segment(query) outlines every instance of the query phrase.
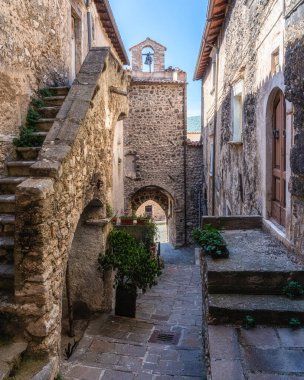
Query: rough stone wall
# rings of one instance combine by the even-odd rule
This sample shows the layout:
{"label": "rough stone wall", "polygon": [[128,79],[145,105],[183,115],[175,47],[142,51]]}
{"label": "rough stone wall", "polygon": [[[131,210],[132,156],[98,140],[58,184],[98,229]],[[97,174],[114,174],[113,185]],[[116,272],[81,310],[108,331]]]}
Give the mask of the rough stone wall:
{"label": "rough stone wall", "polygon": [[203,145],[198,142],[193,142],[187,141],[187,164],[186,168],[187,198],[187,205],[186,209],[187,217],[187,241],[190,242],[192,241],[191,234],[192,230],[200,226],[203,213]]}
{"label": "rough stone wall", "polygon": [[165,54],[166,48],[160,44],[148,38],[146,40],[136,45],[130,49],[132,56],[132,71],[142,71],[143,67],[142,58],[142,50],[148,47],[152,48],[154,52],[154,58],[153,56],[154,64],[154,72],[161,72],[165,71]]}
{"label": "rough stone wall", "polygon": [[[34,178],[27,180],[18,186],[16,194],[15,277],[15,296],[18,307],[22,311],[26,333],[32,350],[53,352],[58,355],[61,329],[62,294],[65,280],[66,267],[78,223],[85,207],[93,202],[98,208],[92,223],[92,228],[100,227],[100,234],[105,234],[102,221],[106,216],[106,204],[112,202],[112,167],[114,128],[121,114],[127,114],[128,110],[126,91],[128,81],[121,67],[105,47],[90,51],[58,115],[58,120],[53,126],[46,139],[38,160],[31,168]],[[95,262],[83,262],[85,273],[88,266],[98,266],[95,250]],[[87,278],[86,284],[89,288],[92,278]],[[100,286],[100,292],[107,292]],[[99,310],[100,304],[93,307]],[[89,249],[84,243],[83,249]]]}
{"label": "rough stone wall", "polygon": [[173,229],[169,228],[172,242],[177,245],[182,245],[185,241],[184,231],[185,219],[185,180],[184,176],[185,154],[185,96],[186,86],[184,82],[158,82],[148,81],[142,82],[134,80],[131,84],[129,92],[129,100],[130,112],[125,124],[125,189],[126,205],[128,205],[137,191],[148,186],[155,186],[165,190],[174,201],[174,211],[172,216],[174,220],[172,223]]}
{"label": "rough stone wall", "polygon": [[286,48],[285,57],[286,61],[285,68],[286,97],[293,105],[293,123],[295,136],[294,137],[294,145],[291,152],[291,166],[292,174],[289,186],[292,196],[292,227],[291,236],[294,242],[296,251],[303,256],[304,252],[304,90],[304,78],[303,74],[304,70],[304,38],[303,34],[304,26],[304,5],[299,5],[299,2],[291,1],[288,5],[286,12],[289,16],[286,20]]}
{"label": "rough stone wall", "polygon": [[[274,48],[279,47],[283,38],[282,22],[280,20],[282,9],[281,3],[277,1],[262,2],[252,1],[245,2],[236,0],[231,5],[228,10],[222,32],[219,38],[219,63],[218,94],[212,86],[213,73],[211,63],[203,78],[204,118],[205,166],[204,173],[209,184],[208,203],[208,212],[212,213],[212,190],[211,161],[212,143],[216,146],[215,160],[216,166],[214,185],[215,189],[215,215],[238,214],[250,215],[261,214],[265,208],[266,195],[265,181],[266,151],[272,143],[266,136],[266,110],[267,98],[281,74],[271,75],[271,54]],[[240,142],[236,143],[232,140],[232,93],[233,87],[239,80],[243,81],[242,137]],[[258,123],[256,119],[262,115],[263,123]],[[281,50],[280,55],[280,64],[284,57]],[[216,136],[212,133],[216,122]],[[215,97],[217,93],[217,105],[215,106]]]}
{"label": "rough stone wall", "polygon": [[[78,53],[76,65],[77,72],[88,51],[87,11],[83,0],[22,0],[18,1],[4,1],[1,5],[0,23],[1,27],[0,34],[0,171],[3,170],[5,158],[12,153],[12,140],[19,132],[18,127],[25,121],[30,98],[38,88],[48,85],[66,85],[70,78],[71,55],[70,48],[72,11],[79,21],[79,28],[77,34],[77,47]],[[101,23],[96,18],[95,27],[95,40],[92,42],[103,46],[110,46],[110,42],[104,32]],[[96,9],[94,5],[91,13],[96,14]]]}

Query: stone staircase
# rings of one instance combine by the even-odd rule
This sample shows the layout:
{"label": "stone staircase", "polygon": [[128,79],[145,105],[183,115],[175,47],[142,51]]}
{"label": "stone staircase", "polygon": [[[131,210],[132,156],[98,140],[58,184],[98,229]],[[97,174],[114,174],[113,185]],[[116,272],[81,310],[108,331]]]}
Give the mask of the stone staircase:
{"label": "stone staircase", "polygon": [[264,231],[260,229],[251,229],[247,230],[232,230],[223,232],[230,254],[229,259],[213,260],[209,257],[205,257],[203,267],[207,292],[206,307],[208,311],[208,324],[241,324],[247,314],[252,316],[257,324],[268,325],[288,325],[291,318],[296,318],[304,323],[304,297],[291,299],[282,294],[282,289],[289,280],[295,280],[304,285],[304,270],[303,265],[297,263],[284,246]]}
{"label": "stone staircase", "polygon": [[[3,303],[13,303],[14,297],[14,243],[16,200],[15,193],[16,187],[30,175],[30,166],[35,163],[40,149],[40,147],[34,147],[24,148],[16,147],[16,159],[6,162],[6,168],[7,176],[0,178],[0,317],[3,310]],[[43,98],[45,106],[38,110],[42,117],[35,123],[38,131],[34,133],[45,138],[52,125],[61,106],[69,90],[69,87],[55,87],[51,89],[53,96]]]}
{"label": "stone staircase", "polygon": [[[30,166],[34,164],[41,147],[17,148],[16,149],[16,159],[8,161],[6,165],[7,176],[0,178],[0,379],[8,379],[12,370],[17,369],[27,348],[27,342],[18,336],[20,332],[17,327],[18,325],[16,317],[9,314],[14,313],[14,243],[16,200],[15,195],[16,187],[30,175]],[[51,88],[54,96],[44,98],[45,107],[39,109],[39,113],[43,116],[36,123],[37,130],[36,134],[45,138],[52,125],[61,106],[69,90],[68,87]],[[1,342],[4,335],[17,337],[17,342],[13,339],[8,342]]]}

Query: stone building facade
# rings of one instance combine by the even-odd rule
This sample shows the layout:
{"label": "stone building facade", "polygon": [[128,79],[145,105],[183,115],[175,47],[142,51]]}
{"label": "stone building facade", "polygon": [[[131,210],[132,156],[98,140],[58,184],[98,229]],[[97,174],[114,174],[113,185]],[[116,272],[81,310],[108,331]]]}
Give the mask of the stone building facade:
{"label": "stone building facade", "polygon": [[[54,365],[48,377],[53,380],[57,367],[60,348],[61,320],[67,309],[66,295],[68,291],[71,309],[76,315],[80,308],[90,313],[112,309],[112,278],[107,276],[102,277],[98,268],[98,257],[105,249],[107,235],[110,229],[108,208],[123,208],[123,120],[128,114],[127,90],[130,76],[123,70],[123,65],[129,62],[109,5],[107,1],[95,1],[59,0],[54,2],[22,0],[17,6],[14,2],[6,2],[1,11],[0,53],[1,57],[0,93],[2,154],[1,159],[3,170],[0,179],[1,234],[0,247],[0,333],[21,332],[28,343],[28,352],[45,352],[52,356]],[[56,95],[44,100],[57,106],[45,106],[43,112],[57,113],[52,119],[47,131],[43,130],[44,142],[35,161],[16,157],[11,141],[18,133],[18,126],[24,122],[30,101],[38,89],[51,86]],[[42,118],[38,123],[46,129],[46,121]]]}
{"label": "stone building facade", "polygon": [[[294,74],[300,76],[300,70],[293,62],[298,61],[299,47],[290,49],[290,39],[299,42],[301,18],[300,11],[294,3],[291,7],[296,15],[290,16],[286,1],[235,1],[228,6],[228,2],[211,1],[208,12],[208,17],[196,69],[195,79],[202,79],[202,119],[204,142],[204,175],[206,180],[207,206],[209,214],[218,215],[263,215],[265,224],[281,238],[287,245],[292,245],[296,242],[295,231],[300,229],[296,225],[302,217],[295,216],[301,208],[301,200],[295,200],[288,184],[296,183],[290,180],[295,169],[290,163],[290,154],[295,151],[294,143],[296,126],[295,99],[299,100],[299,87],[295,86]],[[284,35],[291,36],[286,41]],[[290,60],[292,50],[295,55]]]}
{"label": "stone building facade", "polygon": [[[165,70],[165,47],[148,38],[146,40],[131,48],[132,58],[132,79],[129,91],[129,102],[130,112],[125,124],[124,152],[125,156],[125,204],[127,209],[136,211],[141,204],[150,199],[160,204],[167,216],[169,233],[169,241],[176,245],[183,245],[185,241],[185,227],[186,221],[185,200],[186,132],[186,74],[180,70],[171,68]],[[143,72],[143,49],[149,47],[154,51],[154,72]]]}

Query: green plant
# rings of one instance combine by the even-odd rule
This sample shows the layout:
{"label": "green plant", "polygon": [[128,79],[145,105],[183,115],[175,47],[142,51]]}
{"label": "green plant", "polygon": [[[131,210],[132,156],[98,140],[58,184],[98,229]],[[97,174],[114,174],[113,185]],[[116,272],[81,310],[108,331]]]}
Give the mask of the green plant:
{"label": "green plant", "polygon": [[58,373],[54,380],[64,380],[64,378],[62,374]]}
{"label": "green plant", "polygon": [[246,315],[243,321],[243,324],[244,328],[249,329],[255,327],[256,323],[255,318],[250,315]]}
{"label": "green plant", "polygon": [[293,298],[304,295],[304,289],[302,285],[299,282],[295,281],[288,281],[286,285],[282,288],[283,294],[284,294],[290,298]]}
{"label": "green plant", "polygon": [[299,327],[301,325],[301,321],[297,318],[291,318],[289,321],[289,325],[294,328]]}
{"label": "green plant", "polygon": [[33,98],[31,102],[31,103],[34,107],[39,109],[40,108],[45,107],[45,103],[42,99],[38,98]]}
{"label": "green plant", "polygon": [[214,258],[219,258],[228,257],[229,253],[226,247],[226,244],[222,236],[218,230],[210,225],[206,224],[202,229],[198,228],[192,231],[192,236],[195,241],[204,248],[205,253],[210,255]]}
{"label": "green plant", "polygon": [[38,92],[39,96],[44,97],[50,97],[54,96],[54,91],[52,89],[48,88],[42,88],[38,90]]}
{"label": "green plant", "polygon": [[106,206],[106,214],[107,218],[108,218],[112,217],[114,213],[113,214],[113,209],[111,205],[107,203]]}
{"label": "green plant", "polygon": [[31,126],[35,124],[41,117],[40,113],[34,109],[35,108],[30,107],[27,114],[27,120],[26,118],[27,125]]}
{"label": "green plant", "polygon": [[150,253],[144,245],[123,229],[113,229],[110,233],[108,239],[108,245],[109,247],[105,255],[100,255],[99,260],[100,268],[104,271],[112,269],[116,271],[115,276],[115,285],[120,287],[132,289],[135,287],[141,289],[144,293],[149,288],[156,284],[156,280],[160,273],[157,260],[149,254]]}
{"label": "green plant", "polygon": [[157,225],[151,220],[149,221],[148,221],[144,224],[145,228],[145,233],[144,242],[145,246],[149,249],[155,242],[155,241],[158,236],[158,232]]}
{"label": "green plant", "polygon": [[13,140],[13,144],[17,147],[38,147],[42,145],[43,141],[43,137],[38,135],[38,136],[33,133],[37,130],[33,127],[21,126],[20,129],[20,134],[18,138],[14,138]]}

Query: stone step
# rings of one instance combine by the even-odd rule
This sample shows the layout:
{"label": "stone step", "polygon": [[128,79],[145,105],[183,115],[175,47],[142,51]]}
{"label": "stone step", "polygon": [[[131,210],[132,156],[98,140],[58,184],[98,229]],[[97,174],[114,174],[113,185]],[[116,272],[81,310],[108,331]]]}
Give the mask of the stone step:
{"label": "stone step", "polygon": [[70,87],[68,86],[61,86],[59,87],[50,87],[51,92],[55,95],[53,96],[63,96],[65,97],[68,93],[70,89]]}
{"label": "stone step", "polygon": [[223,231],[222,233],[231,256],[227,259],[214,260],[208,256],[203,259],[203,267],[207,281],[208,292],[212,294],[222,294],[226,293],[243,294],[281,294],[283,286],[290,280],[296,280],[304,285],[304,270],[303,266],[297,263],[284,246],[277,241],[262,230]]}
{"label": "stone step", "polygon": [[[65,96],[60,95],[62,96],[58,96],[44,97],[43,100],[44,104],[45,102],[45,106],[49,107],[53,107],[58,106],[60,107],[63,103],[65,99]],[[52,90],[53,92],[53,89]]]}
{"label": "stone step", "polygon": [[304,285],[304,271],[299,270],[297,271],[263,271],[261,268],[261,271],[235,271],[231,272],[215,271],[208,271],[208,293],[211,294],[282,294],[283,287],[287,284],[288,281],[293,280],[298,282]]}
{"label": "stone step", "polygon": [[304,320],[304,298],[296,299],[290,299],[284,296],[268,295],[255,295],[225,294],[210,294],[208,297],[208,322],[212,324],[219,324],[230,323],[241,324],[243,321],[246,315],[252,316],[255,320],[257,324],[268,325],[288,325],[291,318],[298,318],[303,324]]}
{"label": "stone step", "polygon": [[7,342],[2,346],[0,348],[0,379],[5,380],[11,378],[15,378],[10,376],[13,369],[19,366],[21,362],[23,355],[27,348],[28,343],[20,339],[19,340]]}
{"label": "stone step", "polygon": [[[15,227],[15,215],[13,214],[0,214],[0,237],[12,236],[14,235]],[[1,249],[1,237],[0,239],[0,251]],[[1,251],[0,254],[1,256]]]}
{"label": "stone step", "polygon": [[19,159],[28,160],[33,160],[37,159],[39,152],[41,148],[39,147],[16,147],[15,149],[17,153],[17,155]]}
{"label": "stone step", "polygon": [[[39,114],[40,112],[41,116],[43,119],[48,118],[55,118],[60,109],[60,106],[47,106],[39,109]],[[49,98],[44,98],[47,99]]]}
{"label": "stone step", "polygon": [[[29,176],[30,174],[30,168],[36,161],[29,160],[27,161],[23,160],[20,160],[16,161],[10,161],[6,163],[8,172],[9,175],[14,177],[19,176]],[[0,212],[2,212],[1,209]]]}
{"label": "stone step", "polygon": [[1,178],[0,179],[0,194],[11,194],[9,193],[15,194],[16,187],[26,179],[26,177],[3,177]]}
{"label": "stone step", "polygon": [[56,119],[54,118],[40,118],[36,123],[35,121],[35,126],[38,132],[39,131],[44,132],[48,132],[51,128]]}
{"label": "stone step", "polygon": [[[5,236],[0,236],[0,265],[5,264],[12,264],[14,261],[14,235],[12,234],[7,234],[7,232]],[[10,226],[14,228],[14,224],[10,225]],[[15,223],[15,219],[14,217],[14,221]]]}
{"label": "stone step", "polygon": [[0,289],[3,290],[10,290],[14,288],[14,267],[13,263],[5,263],[7,264],[1,263],[0,266]]}
{"label": "stone step", "polygon": [[15,211],[15,195],[9,194],[3,194],[1,195],[0,196],[0,213],[14,213]]}

